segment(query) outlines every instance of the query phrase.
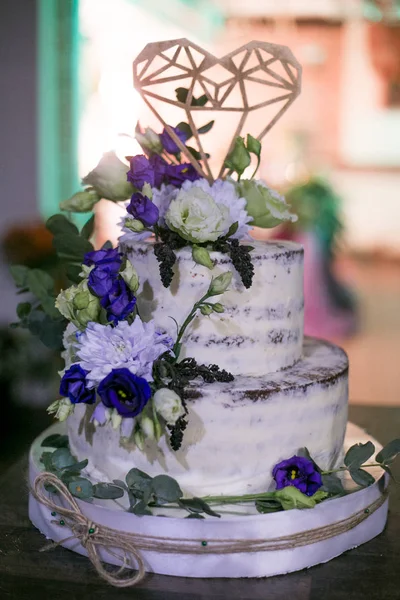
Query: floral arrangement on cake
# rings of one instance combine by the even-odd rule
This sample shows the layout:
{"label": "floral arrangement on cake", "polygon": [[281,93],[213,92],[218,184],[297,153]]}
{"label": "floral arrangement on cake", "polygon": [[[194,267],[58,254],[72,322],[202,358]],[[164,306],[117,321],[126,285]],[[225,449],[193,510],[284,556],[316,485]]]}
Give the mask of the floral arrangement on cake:
{"label": "floral arrangement on cake", "polygon": [[[60,205],[66,213],[90,212],[101,198],[121,203],[124,214],[120,222],[122,234],[115,249],[109,242],[96,251],[90,241],[94,228],[94,216],[79,230],[68,217],[60,214],[50,218],[46,225],[54,236],[53,243],[61,262],[66,283],[57,295],[55,282],[46,272],[19,266],[11,267],[14,279],[21,292],[28,291],[36,297],[36,301],[20,303],[17,310],[21,325],[38,334],[45,343],[59,344],[61,335],[65,370],[61,373],[60,396],[47,410],[63,422],[79,403],[95,405],[91,419],[96,426],[112,426],[142,449],[145,438],[158,439],[168,431],[172,449],[179,449],[186,424],[185,387],[194,379],[201,378],[206,382],[230,382],[234,376],[215,365],[198,364],[192,357],[181,358],[182,339],[196,315],[207,317],[225,312],[220,298],[230,285],[234,268],[238,272],[245,288],[251,287],[254,270],[251,260],[250,231],[254,225],[267,228],[295,219],[283,197],[255,177],[260,163],[261,143],[249,134],[246,139],[238,136],[225,161],[230,176],[210,181],[200,175],[191,163],[185,162],[176,138],[198,159],[197,151],[187,144],[193,133],[186,122],[174,127],[167,127],[159,134],[148,128],[144,131],[138,125],[136,137],[144,153],[129,158],[129,168],[112,152],[105,154],[97,167],[84,178],[85,189]],[[214,265],[209,252],[215,250],[229,255],[231,268],[210,280],[208,288],[194,305],[189,307],[182,323],[176,323],[177,331],[174,339],[156,327],[153,321],[143,322],[135,296],[139,288],[139,278],[130,259],[129,248],[146,240],[152,240],[163,286],[168,287],[174,277],[175,251],[190,246],[194,262],[212,270]],[[251,178],[245,180],[242,176],[251,163],[251,154],[257,159]],[[211,130],[212,121],[196,131],[201,134]]]}

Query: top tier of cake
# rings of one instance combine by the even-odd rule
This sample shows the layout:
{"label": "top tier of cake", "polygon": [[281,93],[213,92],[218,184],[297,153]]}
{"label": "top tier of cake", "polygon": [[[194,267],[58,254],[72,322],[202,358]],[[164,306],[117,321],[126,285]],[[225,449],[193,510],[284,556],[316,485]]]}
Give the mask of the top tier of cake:
{"label": "top tier of cake", "polygon": [[158,264],[151,243],[136,244],[129,252],[129,257],[140,277],[140,288],[137,295],[138,310],[144,321],[152,318],[159,327],[176,337],[176,322],[181,325],[195,303],[202,297],[209,287],[210,279],[228,270],[234,270],[234,275],[229,290],[220,298],[226,310],[223,314],[213,313],[210,317],[198,316],[190,326],[182,348],[181,356],[194,357],[199,363],[216,364],[234,374],[252,375],[256,376],[274,372],[291,366],[301,358],[303,339],[303,250],[300,245],[289,242],[263,242],[253,241],[251,256],[255,272],[251,289],[245,288],[227,255],[217,252],[210,253],[215,266],[212,271],[194,262],[189,248],[184,248],[176,252],[175,274],[170,288],[164,288],[160,279]]}

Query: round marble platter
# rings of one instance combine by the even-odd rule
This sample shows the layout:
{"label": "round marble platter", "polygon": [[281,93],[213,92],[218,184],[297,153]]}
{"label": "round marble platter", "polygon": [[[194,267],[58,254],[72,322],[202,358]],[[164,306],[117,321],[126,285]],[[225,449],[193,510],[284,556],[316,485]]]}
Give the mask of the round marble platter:
{"label": "round marble platter", "polygon": [[[370,540],[381,533],[386,523],[388,508],[388,500],[369,514],[369,507],[382,496],[388,484],[388,476],[379,467],[368,469],[375,478],[375,483],[345,496],[323,502],[312,509],[294,510],[265,514],[244,514],[234,510],[221,514],[221,518],[187,519],[177,517],[139,516],[124,511],[116,501],[95,500],[95,502],[77,501],[81,510],[92,522],[128,533],[160,537],[160,545],[157,551],[141,551],[147,571],[160,574],[187,577],[265,577],[292,572],[326,562],[341,554]],[[333,537],[307,545],[281,550],[268,550],[243,553],[212,554],[213,541],[224,540],[270,540],[332,525],[363,511],[369,516],[353,528]],[[46,537],[79,554],[87,555],[86,550],[77,539],[63,540],[72,534],[70,530],[55,523],[51,511],[29,494],[29,516],[33,524]],[[29,479],[31,486],[36,476],[44,469],[39,458],[45,449],[40,446],[44,438],[55,433],[66,433],[64,424],[56,424],[46,430],[32,444],[29,459]],[[169,554],[163,551],[163,537],[185,540],[199,540],[199,554]],[[371,440],[379,452],[381,445],[356,426],[349,422],[346,434],[345,449],[356,443]],[[116,565],[122,564],[116,557],[101,549],[99,553],[104,562]]]}

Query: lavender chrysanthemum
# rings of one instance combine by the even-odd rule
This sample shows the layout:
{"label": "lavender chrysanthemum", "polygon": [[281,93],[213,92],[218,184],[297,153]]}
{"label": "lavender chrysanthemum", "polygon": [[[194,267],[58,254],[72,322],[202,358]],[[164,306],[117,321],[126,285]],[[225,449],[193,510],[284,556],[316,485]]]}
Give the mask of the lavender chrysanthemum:
{"label": "lavender chrysanthemum", "polygon": [[238,229],[232,238],[240,239],[248,237],[248,233],[252,228],[248,223],[253,220],[246,211],[246,200],[238,195],[233,182],[225,180],[218,179],[211,184],[205,179],[199,179],[195,181],[185,181],[182,186],[182,190],[188,190],[194,187],[198,187],[211,196],[216,204],[224,205],[230,210],[230,223],[238,222]]}
{"label": "lavender chrysanthemum", "polygon": [[152,200],[157,207],[159,211],[159,219],[158,223],[163,226],[165,225],[165,215],[170,205],[171,201],[176,198],[179,192],[179,188],[169,184],[168,185],[162,184],[160,189],[152,188],[153,195]]}
{"label": "lavender chrysanthemum", "polygon": [[152,370],[153,362],[162,354],[172,348],[173,342],[169,336],[158,331],[153,322],[144,323],[137,316],[131,325],[126,321],[120,321],[114,328],[110,325],[101,325],[97,323],[89,323],[84,333],[81,334],[78,340],[76,353],[81,367],[87,371],[88,387],[95,387],[114,369],[126,368],[134,374],[152,382]]}

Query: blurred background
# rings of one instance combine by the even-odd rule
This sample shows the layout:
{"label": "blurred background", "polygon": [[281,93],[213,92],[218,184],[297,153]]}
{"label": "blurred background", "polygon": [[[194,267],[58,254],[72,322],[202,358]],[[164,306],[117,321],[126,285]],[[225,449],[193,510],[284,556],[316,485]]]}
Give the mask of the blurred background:
{"label": "blurred background", "polygon": [[[306,298],[306,333],[331,340],[345,347],[350,357],[350,400],[355,404],[387,406],[400,404],[400,0],[193,0],[2,0],[0,10],[1,83],[0,114],[2,145],[0,152],[1,217],[0,222],[0,381],[1,403],[0,430],[0,469],[9,464],[50,421],[44,409],[57,396],[59,357],[24,331],[7,326],[14,320],[17,297],[7,267],[11,263],[52,269],[54,259],[50,237],[43,225],[45,218],[58,211],[58,203],[79,189],[81,180],[97,163],[104,152],[113,149],[122,157],[139,150],[132,138],[137,121],[144,118],[143,106],[132,86],[132,60],[149,41],[187,37],[220,57],[253,39],[288,45],[303,66],[303,93],[264,140],[260,175],[271,186],[284,192],[301,218],[294,228],[273,231],[272,236],[299,240],[306,248],[305,294]],[[107,204],[99,204],[97,240],[115,235],[115,216]],[[216,137],[206,143],[216,161],[223,159]]]}

